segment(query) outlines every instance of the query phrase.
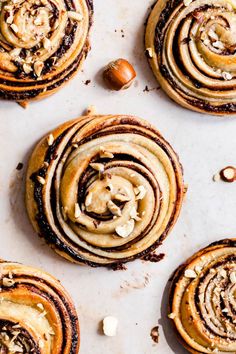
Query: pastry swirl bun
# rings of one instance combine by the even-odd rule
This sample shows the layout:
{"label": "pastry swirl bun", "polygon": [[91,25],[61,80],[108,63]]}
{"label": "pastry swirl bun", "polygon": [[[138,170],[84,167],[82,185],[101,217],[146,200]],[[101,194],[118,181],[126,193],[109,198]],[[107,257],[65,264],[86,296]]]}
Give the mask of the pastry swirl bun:
{"label": "pastry swirl bun", "polygon": [[89,49],[88,37],[92,19],[92,0],[64,0],[8,0],[0,2],[0,98],[12,100],[20,102],[44,97],[53,93],[62,85],[72,77],[80,67]]}
{"label": "pastry swirl bun", "polygon": [[236,33],[235,29],[236,17],[236,9],[234,1],[222,0],[158,0],[152,11],[148,20],[146,32],[146,46],[150,64],[154,73],[163,89],[171,98],[181,105],[189,109],[205,113],[220,115],[232,114],[236,113]]}
{"label": "pastry swirl bun", "polygon": [[59,281],[41,270],[26,266],[17,263],[0,261],[0,282],[1,286],[0,295],[0,351],[2,354],[9,353],[62,354],[77,354],[79,350],[80,339],[78,318],[74,306],[70,297],[62,286]]}
{"label": "pastry swirl bun", "polygon": [[176,328],[185,347],[192,353],[236,353],[236,304],[235,300],[236,290],[236,241],[227,239],[215,243],[204,249],[198,252],[183,265],[177,271],[174,278],[170,299],[171,314],[169,315],[173,320]]}
{"label": "pastry swirl bun", "polygon": [[156,247],[164,238],[177,220],[182,202],[184,186],[183,182],[182,169],[177,156],[171,147],[163,138],[158,131],[145,121],[131,116],[86,116],[66,123],[56,129],[50,134],[42,139],[35,149],[30,159],[27,176],[26,199],[29,217],[37,232],[60,254],[73,262],[84,263],[94,266],[110,266],[116,264],[123,263],[146,254]]}

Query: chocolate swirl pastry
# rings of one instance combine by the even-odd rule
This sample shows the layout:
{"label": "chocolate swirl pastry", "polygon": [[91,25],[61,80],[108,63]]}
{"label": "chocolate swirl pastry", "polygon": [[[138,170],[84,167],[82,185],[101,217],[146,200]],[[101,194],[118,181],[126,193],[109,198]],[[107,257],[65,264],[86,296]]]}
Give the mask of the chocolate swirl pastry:
{"label": "chocolate swirl pastry", "polygon": [[26,266],[16,263],[0,261],[0,354],[12,353],[57,354],[78,354],[80,339],[79,332],[79,327],[77,315],[71,299],[58,280],[41,270]]}
{"label": "chocolate swirl pastry", "polygon": [[236,353],[236,257],[236,241],[227,239],[215,243],[197,253],[178,269],[174,277],[170,300],[171,314],[168,316],[173,319],[176,328],[180,336],[185,347],[192,353]]}
{"label": "chocolate swirl pastry", "polygon": [[28,212],[31,222],[36,230],[55,251],[72,262],[83,263],[93,266],[111,266],[118,265],[142,256],[154,249],[160,244],[177,220],[182,202],[184,187],[183,182],[182,169],[177,156],[170,146],[163,138],[158,131],[143,120],[130,116],[85,116],[64,124],[42,139],[35,149],[29,162],[27,177],[26,198]]}
{"label": "chocolate swirl pastry", "polygon": [[234,1],[222,0],[158,0],[153,8],[147,23],[146,36],[146,52],[152,69],[164,91],[175,101],[186,108],[204,113],[219,115],[232,114],[236,112],[236,33],[235,29],[236,17],[236,7]]}
{"label": "chocolate swirl pastry", "polygon": [[0,98],[22,102],[38,98],[42,98],[53,93],[73,76],[80,67],[87,54],[89,47],[88,36],[92,18],[92,0],[5,0],[0,2]]}

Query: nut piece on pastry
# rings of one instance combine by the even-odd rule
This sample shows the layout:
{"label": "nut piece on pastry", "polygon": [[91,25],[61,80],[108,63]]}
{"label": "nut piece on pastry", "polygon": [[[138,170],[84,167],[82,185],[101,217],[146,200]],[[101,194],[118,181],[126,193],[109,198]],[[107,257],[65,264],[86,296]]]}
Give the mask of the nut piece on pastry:
{"label": "nut piece on pastry", "polygon": [[178,333],[182,343],[190,353],[236,353],[236,306],[235,302],[236,286],[236,239],[227,239],[215,243],[198,252],[183,264],[176,272],[173,281],[170,297],[170,312],[169,317],[173,322]]}
{"label": "nut piece on pastry", "polygon": [[233,1],[223,0],[208,1],[200,0],[169,1],[165,0],[158,0],[152,9],[147,23],[145,40],[147,56],[152,69],[163,90],[176,102],[186,108],[200,112],[218,115],[236,114],[236,33],[235,29],[236,15],[236,7]]}
{"label": "nut piece on pastry", "polygon": [[67,0],[64,1],[60,0],[51,2],[50,0],[23,0],[19,1],[11,0],[6,1],[0,1],[0,98],[24,103],[30,100],[42,98],[55,92],[74,75],[81,66],[90,48],[88,38],[92,21],[93,9],[92,0],[77,0],[74,2]]}
{"label": "nut piece on pastry", "polygon": [[183,200],[184,188],[182,169],[177,155],[156,129],[147,122],[136,117],[123,115],[93,116],[89,115],[67,122],[45,136],[37,145],[30,159],[27,174],[26,201],[29,217],[35,229],[57,253],[73,262],[85,264],[92,266],[116,266],[146,255],[154,249],[161,243],[177,220]]}
{"label": "nut piece on pastry", "polygon": [[119,59],[117,60],[112,62],[108,64],[103,73],[103,76],[104,80],[109,88],[117,91],[126,89],[130,87],[136,77],[136,73],[133,67],[127,60],[123,59]]}
{"label": "nut piece on pastry", "polygon": [[0,284],[1,288],[0,295],[0,353],[26,353],[49,354],[53,353],[58,354],[78,354],[80,342],[79,324],[76,312],[72,301],[70,297],[58,280],[41,270],[11,262],[0,261]]}

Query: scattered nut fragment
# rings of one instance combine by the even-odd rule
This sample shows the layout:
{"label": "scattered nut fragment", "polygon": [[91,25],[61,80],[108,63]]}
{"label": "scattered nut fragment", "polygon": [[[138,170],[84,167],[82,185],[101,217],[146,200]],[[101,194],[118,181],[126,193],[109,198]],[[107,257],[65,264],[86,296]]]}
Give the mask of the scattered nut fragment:
{"label": "scattered nut fragment", "polygon": [[95,115],[96,113],[96,107],[93,105],[92,105],[88,107],[86,111],[86,115]]}
{"label": "scattered nut fragment", "polygon": [[192,269],[188,269],[186,270],[185,271],[184,276],[188,278],[196,278],[197,277],[197,273],[193,270]]}
{"label": "scattered nut fragment", "polygon": [[157,327],[154,327],[151,331],[150,335],[152,339],[155,343],[158,343],[159,341],[159,326],[155,326]]}
{"label": "scattered nut fragment", "polygon": [[117,226],[115,230],[118,235],[123,238],[125,238],[129,236],[133,231],[134,230],[135,222],[132,218],[131,220],[130,220],[124,224],[119,226]]}
{"label": "scattered nut fragment", "polygon": [[220,181],[221,177],[220,178],[220,173],[216,173],[213,177],[213,181],[216,182]]}
{"label": "scattered nut fragment", "polygon": [[119,59],[117,60],[112,62],[108,64],[103,73],[103,76],[104,80],[110,89],[117,91],[129,88],[133,82],[136,76],[136,73],[133,67],[127,60],[123,59]]}
{"label": "scattered nut fragment", "polygon": [[116,317],[110,316],[108,316],[103,319],[103,331],[106,336],[112,337],[116,336],[118,324],[118,319]]}
{"label": "scattered nut fragment", "polygon": [[220,175],[221,179],[225,181],[226,182],[232,183],[233,182],[236,180],[236,168],[232,166],[228,166],[226,167],[220,171]]}

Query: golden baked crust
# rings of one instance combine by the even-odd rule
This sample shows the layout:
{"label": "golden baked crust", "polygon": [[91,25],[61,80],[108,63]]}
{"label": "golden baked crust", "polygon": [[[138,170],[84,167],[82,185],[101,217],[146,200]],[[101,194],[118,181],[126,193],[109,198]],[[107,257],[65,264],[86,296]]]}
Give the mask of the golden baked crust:
{"label": "golden baked crust", "polygon": [[170,298],[170,316],[173,320],[176,329],[183,344],[190,353],[236,353],[236,307],[235,303],[236,285],[236,243],[235,239],[226,239],[215,243],[198,252],[188,260],[176,271],[173,282]]}
{"label": "golden baked crust", "polygon": [[218,115],[234,114],[236,110],[236,60],[235,47],[236,37],[235,33],[236,8],[233,1],[223,0],[206,1],[202,0],[158,0],[152,10],[147,23],[145,42],[150,65],[163,90],[176,102],[186,108],[200,112]]}
{"label": "golden baked crust", "polygon": [[92,21],[93,7],[92,0],[77,0],[72,3],[70,0],[63,1],[37,0],[8,0],[0,3],[0,98],[20,102],[43,98],[54,93],[72,77],[80,68],[90,48],[88,37]]}
{"label": "golden baked crust", "polygon": [[109,266],[126,262],[146,254],[158,246],[173,226],[178,217],[182,202],[184,190],[182,171],[177,155],[156,129],[145,121],[132,116],[85,116],[63,124],[41,140],[34,150],[29,162],[27,175],[26,200],[29,217],[35,229],[55,251],[72,262],[88,264],[92,266]]}
{"label": "golden baked crust", "polygon": [[1,284],[0,299],[0,349],[1,353],[20,353],[53,354],[77,354],[79,350],[80,340],[79,325],[77,315],[72,301],[70,297],[59,281],[44,271],[16,263],[10,262],[0,261]]}

